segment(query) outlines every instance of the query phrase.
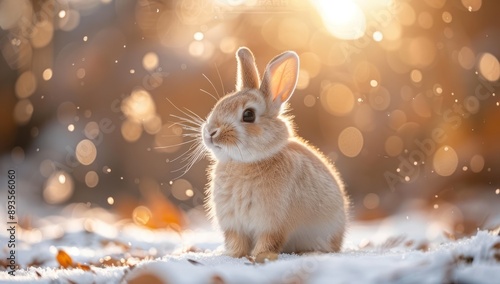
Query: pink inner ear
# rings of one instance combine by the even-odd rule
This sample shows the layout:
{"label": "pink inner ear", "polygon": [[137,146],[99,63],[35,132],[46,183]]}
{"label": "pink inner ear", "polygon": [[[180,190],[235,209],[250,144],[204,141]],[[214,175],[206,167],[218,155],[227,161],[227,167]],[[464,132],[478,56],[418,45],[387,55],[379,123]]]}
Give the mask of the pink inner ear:
{"label": "pink inner ear", "polygon": [[279,97],[279,103],[282,103],[288,100],[292,94],[295,88],[297,82],[298,76],[298,63],[297,58],[293,55],[288,56],[282,55],[287,57],[283,60],[278,60],[274,62],[270,69],[270,89],[269,87],[273,102]]}

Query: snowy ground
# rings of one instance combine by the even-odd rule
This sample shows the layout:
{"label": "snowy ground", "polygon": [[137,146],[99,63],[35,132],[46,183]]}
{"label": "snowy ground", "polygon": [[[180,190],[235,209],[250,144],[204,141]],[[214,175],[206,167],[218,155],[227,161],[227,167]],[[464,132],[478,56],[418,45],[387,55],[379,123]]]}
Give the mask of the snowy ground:
{"label": "snowy ground", "polygon": [[[188,230],[180,234],[164,230],[152,231],[127,222],[109,222],[112,218],[103,210],[96,209],[93,213],[74,214],[70,217],[46,217],[39,220],[37,229],[28,230],[17,228],[17,262],[21,268],[15,271],[16,276],[10,276],[8,267],[4,267],[7,251],[4,246],[0,252],[0,282],[32,283],[195,283],[494,283],[500,278],[500,240],[499,231],[478,231],[474,237],[455,240],[443,233],[444,225],[418,211],[408,212],[380,221],[368,223],[353,223],[342,252],[337,254],[288,255],[280,254],[278,260],[264,264],[253,264],[248,258],[234,259],[223,255],[221,234],[207,226],[198,229]],[[7,233],[2,229],[0,240],[2,244],[7,243]]]}

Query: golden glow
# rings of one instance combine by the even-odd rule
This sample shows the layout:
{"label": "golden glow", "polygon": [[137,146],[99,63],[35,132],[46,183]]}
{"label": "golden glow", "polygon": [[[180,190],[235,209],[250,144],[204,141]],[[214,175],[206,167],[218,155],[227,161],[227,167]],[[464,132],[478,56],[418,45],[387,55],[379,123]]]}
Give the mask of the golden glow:
{"label": "golden glow", "polygon": [[30,39],[33,46],[37,48],[41,48],[47,46],[52,40],[54,32],[54,28],[53,23],[47,20],[41,20],[43,21],[38,21],[33,28]]}
{"label": "golden glow", "polygon": [[157,54],[153,52],[149,52],[145,54],[142,60],[142,64],[145,70],[152,71],[158,67],[159,63],[159,58]]}
{"label": "golden glow", "polygon": [[123,113],[129,118],[138,121],[148,120],[154,116],[156,109],[155,104],[150,95],[146,90],[142,89],[137,89],[132,92],[130,96],[123,100],[121,107]]}
{"label": "golden glow", "polygon": [[134,222],[139,225],[145,225],[149,222],[152,217],[152,213],[147,207],[143,206],[138,206],[133,210],[132,217]]}
{"label": "golden glow", "polygon": [[85,177],[85,181],[86,185],[90,188],[94,188],[99,182],[99,178],[98,174],[94,171],[90,171],[86,173]]}
{"label": "golden glow", "polygon": [[412,108],[413,109],[415,113],[422,117],[431,117],[432,113],[432,110],[425,95],[423,93],[419,93],[411,102]]}
{"label": "golden glow", "polygon": [[301,68],[299,71],[299,74],[296,87],[298,90],[305,89],[309,86],[310,78],[308,71],[305,70]]}
{"label": "golden glow", "polygon": [[133,119],[127,119],[122,123],[121,130],[122,135],[125,140],[129,142],[134,142],[138,140],[141,137],[142,133],[142,128],[140,123]]}
{"label": "golden glow", "polygon": [[321,70],[321,60],[319,56],[312,52],[305,52],[300,55],[300,67],[308,72],[309,78],[313,78],[317,76]]}
{"label": "golden glow", "polygon": [[53,73],[51,68],[48,68],[44,70],[42,74],[42,78],[46,81],[50,80],[52,77]]}
{"label": "golden glow", "polygon": [[15,91],[18,98],[22,99],[27,98],[32,95],[35,91],[37,86],[37,82],[34,74],[30,71],[26,71],[21,74],[18,78],[15,85]]}
{"label": "golden glow", "polygon": [[391,136],[386,139],[385,144],[385,150],[388,155],[392,157],[395,157],[399,155],[403,150],[404,145],[403,141],[400,137],[396,136]]}
{"label": "golden glow", "polygon": [[378,42],[382,41],[383,37],[383,36],[382,32],[378,31],[375,31],[372,36],[374,40]]}
{"label": "golden glow", "polygon": [[341,84],[333,84],[321,93],[321,102],[324,108],[330,113],[337,116],[344,116],[350,113],[354,107],[355,99],[353,94],[350,88],[345,85]]}
{"label": "golden glow", "polygon": [[433,167],[436,173],[441,176],[449,176],[453,174],[456,170],[458,166],[458,156],[455,150],[449,146],[442,146],[434,153],[433,162]]}
{"label": "golden glow", "polygon": [[172,153],[176,151],[180,148],[180,144],[183,140],[182,136],[183,130],[181,126],[170,123],[167,123],[161,127],[160,131],[156,133],[155,138],[155,142],[156,150],[162,152]]}
{"label": "golden glow", "polygon": [[485,163],[483,156],[479,155],[475,155],[471,158],[470,163],[470,167],[471,169],[474,173],[478,173],[482,171],[484,167]]}
{"label": "golden glow", "polygon": [[[391,98],[389,92],[386,88],[380,86],[377,88],[373,88],[368,95],[368,101],[370,105],[373,109],[378,111],[382,111],[386,110],[389,106],[391,101]],[[377,81],[373,80],[371,80],[375,82]]]}
{"label": "golden glow", "polygon": [[312,95],[306,95],[304,98],[304,105],[308,107],[313,107],[316,103],[316,98]]}
{"label": "golden glow", "polygon": [[17,102],[14,108],[14,118],[16,122],[20,125],[22,125],[27,124],[30,120],[33,113],[34,109],[33,105],[30,100],[26,99],[22,99]]}
{"label": "golden glow", "polygon": [[407,117],[405,112],[401,110],[397,109],[391,112],[389,118],[389,126],[394,130],[398,130],[401,126],[407,122]]}
{"label": "golden glow", "polygon": [[183,201],[188,199],[193,196],[194,192],[193,192],[191,183],[188,181],[184,179],[178,179],[173,182],[171,190],[173,196],[177,199]]}
{"label": "golden glow", "polygon": [[411,80],[415,83],[420,83],[422,81],[423,77],[422,72],[419,70],[415,69],[411,71],[410,76]]}
{"label": "golden glow", "polygon": [[98,137],[100,131],[97,122],[93,121],[89,121],[85,126],[84,131],[85,136],[89,139],[94,139]]}
{"label": "golden glow", "polygon": [[363,201],[363,205],[368,209],[374,209],[378,207],[380,202],[380,199],[378,195],[374,193],[369,193],[364,197]]}
{"label": "golden glow", "polygon": [[500,79],[500,65],[498,60],[495,56],[490,53],[485,53],[480,56],[478,64],[480,74],[486,79],[489,81],[494,82]]}
{"label": "golden glow", "polygon": [[346,127],[340,134],[338,138],[338,143],[339,149],[345,156],[350,157],[356,157],[361,151],[363,147],[364,141],[363,136],[360,130],[355,127]]}
{"label": "golden glow", "polygon": [[463,6],[470,12],[477,11],[481,8],[482,4],[482,0],[461,0]]}
{"label": "golden glow", "polygon": [[69,199],[73,193],[74,187],[73,179],[66,172],[62,171],[58,171],[50,175],[45,184],[43,191],[43,196],[45,201],[50,204],[58,204],[63,202]]}
{"label": "golden glow", "polygon": [[76,147],[76,157],[79,162],[84,165],[89,165],[93,163],[97,156],[97,151],[96,147],[92,141],[87,139],[84,139],[79,142]]}
{"label": "golden glow", "polygon": [[352,40],[360,38],[364,35],[366,27],[366,20],[365,15],[357,3],[351,0],[313,0],[312,2],[320,14],[324,24],[327,29],[331,34],[340,39]]}
{"label": "golden glow", "polygon": [[465,69],[469,70],[473,68],[475,63],[475,55],[473,51],[469,47],[465,46],[460,49],[460,50],[458,54],[458,61],[461,67]]}

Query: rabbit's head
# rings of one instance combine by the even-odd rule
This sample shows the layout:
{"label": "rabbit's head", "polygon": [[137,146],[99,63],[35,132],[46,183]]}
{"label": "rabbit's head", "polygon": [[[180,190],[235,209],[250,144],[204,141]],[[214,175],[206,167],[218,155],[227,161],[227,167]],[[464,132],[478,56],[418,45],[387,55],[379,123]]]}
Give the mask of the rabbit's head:
{"label": "rabbit's head", "polygon": [[268,63],[261,81],[253,55],[249,49],[241,46],[236,53],[237,65],[237,72],[236,91],[225,96],[218,101],[202,127],[203,142],[216,160],[223,161],[232,160],[247,163],[258,161],[272,156],[281,150],[293,134],[291,123],[283,114],[286,103],[293,93],[297,82],[299,63],[299,58],[295,52],[287,51],[275,57]]}

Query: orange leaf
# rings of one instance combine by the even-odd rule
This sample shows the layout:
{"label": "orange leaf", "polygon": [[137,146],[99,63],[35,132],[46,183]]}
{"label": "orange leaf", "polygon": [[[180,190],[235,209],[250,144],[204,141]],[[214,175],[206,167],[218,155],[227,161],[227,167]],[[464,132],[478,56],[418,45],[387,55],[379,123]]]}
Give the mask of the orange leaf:
{"label": "orange leaf", "polygon": [[83,264],[79,263],[77,263],[76,267],[85,271],[90,271],[91,269],[92,268],[88,265]]}
{"label": "orange leaf", "polygon": [[60,265],[64,268],[73,267],[73,261],[71,257],[64,251],[62,250],[58,250],[58,254],[57,254],[56,258]]}

